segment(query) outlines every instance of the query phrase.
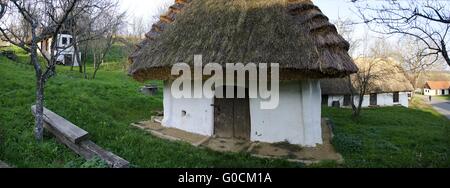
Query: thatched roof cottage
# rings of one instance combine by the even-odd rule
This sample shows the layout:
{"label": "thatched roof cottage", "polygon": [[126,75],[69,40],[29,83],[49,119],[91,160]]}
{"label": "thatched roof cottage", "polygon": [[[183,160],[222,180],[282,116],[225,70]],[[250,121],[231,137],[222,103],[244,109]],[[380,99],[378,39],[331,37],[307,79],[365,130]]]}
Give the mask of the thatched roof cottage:
{"label": "thatched roof cottage", "polygon": [[[358,95],[358,91],[360,81],[363,80],[364,75],[373,75],[369,80],[367,91],[364,97],[362,107],[377,106],[388,106],[401,105],[407,107],[409,106],[409,98],[413,90],[413,87],[407,78],[404,71],[393,59],[389,58],[380,59],[365,58],[361,58],[354,61],[359,68],[360,74],[362,75],[360,79],[356,78],[356,75],[351,76],[352,81],[350,86],[349,80],[345,78],[333,79],[325,79],[321,81],[322,95],[322,105],[347,107],[351,105],[351,88],[355,95]],[[354,103],[358,104],[359,97],[355,96]],[[369,73],[361,73],[362,72],[368,70],[369,64],[371,64]]]}
{"label": "thatched roof cottage", "polygon": [[[321,93],[319,79],[342,77],[356,72],[357,68],[348,54],[349,44],[337,32],[335,26],[328,22],[328,18],[310,0],[177,0],[146,35],[146,39],[138,45],[138,49],[130,56],[130,73],[136,80],[165,80],[163,126],[176,128],[203,135],[235,138],[273,143],[286,141],[305,146],[314,146],[322,143],[321,122]],[[174,63],[183,62],[193,66],[195,54],[203,55],[203,62],[215,62],[225,67],[225,63],[247,63],[251,62],[272,63],[279,63],[280,74],[279,97],[279,104],[276,109],[264,110],[260,108],[261,98],[235,98],[230,99],[212,98],[181,99],[171,96],[171,85],[174,79],[170,72]],[[215,87],[218,89],[232,87],[243,87],[236,84],[231,85]]]}

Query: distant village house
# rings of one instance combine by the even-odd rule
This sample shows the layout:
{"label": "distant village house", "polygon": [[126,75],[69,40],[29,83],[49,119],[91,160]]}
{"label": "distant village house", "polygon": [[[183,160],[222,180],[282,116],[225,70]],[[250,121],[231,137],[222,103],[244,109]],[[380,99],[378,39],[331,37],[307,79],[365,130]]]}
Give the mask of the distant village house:
{"label": "distant village house", "polygon": [[[54,55],[57,55],[57,63],[62,65],[69,66],[74,66],[76,67],[80,65],[75,55],[75,50],[73,46],[74,41],[72,36],[68,34],[58,34],[55,53]],[[46,56],[48,58],[52,57],[51,56],[51,46],[53,39],[50,37],[43,40],[38,44],[39,46],[42,50],[42,55]],[[79,51],[78,55],[80,60],[81,60],[81,54]]]}
{"label": "distant village house", "polygon": [[450,81],[427,81],[424,87],[424,95],[429,96],[435,96],[450,95]]}
{"label": "distant village house", "polygon": [[[391,59],[377,61],[379,62],[373,66],[374,73],[378,70],[386,70],[385,74],[372,80],[368,89],[369,90],[364,96],[362,107],[381,106],[389,106],[400,105],[405,107],[409,107],[409,99],[414,89],[406,77],[402,68]],[[344,107],[351,107],[351,94],[350,89],[356,92],[358,86],[356,81],[353,78],[351,87],[348,79],[338,78],[340,79],[326,79],[321,81],[322,93],[322,105]],[[363,65],[367,65],[367,60],[358,59],[354,61],[360,69],[363,69]],[[355,92],[354,104],[357,105],[360,97]]]}

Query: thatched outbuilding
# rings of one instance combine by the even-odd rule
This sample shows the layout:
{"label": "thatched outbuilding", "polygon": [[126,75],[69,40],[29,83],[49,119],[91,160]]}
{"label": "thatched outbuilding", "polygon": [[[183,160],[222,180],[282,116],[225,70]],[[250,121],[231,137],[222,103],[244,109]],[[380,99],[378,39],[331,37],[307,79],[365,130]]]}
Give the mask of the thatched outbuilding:
{"label": "thatched outbuilding", "polygon": [[[322,143],[321,128],[320,84],[319,79],[343,77],[356,72],[357,68],[348,54],[349,44],[337,32],[336,28],[310,0],[177,0],[146,35],[146,39],[139,44],[136,51],[130,56],[130,75],[139,81],[152,80],[165,80],[164,99],[164,116],[163,125],[209,136],[231,137],[255,141],[274,142],[290,141],[290,143],[311,146]],[[203,55],[203,62],[219,63],[225,67],[225,63],[278,63],[280,68],[280,99],[278,108],[271,110],[261,110],[259,104],[262,98],[227,99],[212,98],[190,99],[176,99],[171,94],[171,84],[175,78],[171,74],[171,69],[175,63],[182,62],[194,66],[194,55]],[[228,85],[215,87],[246,87],[248,92],[248,86]]]}
{"label": "thatched outbuilding", "polygon": [[[348,78],[330,79],[325,79],[321,81],[322,95],[322,104],[325,105],[332,106],[338,104],[345,107],[351,105],[351,92],[352,90],[356,98],[354,98],[356,105],[359,99],[358,97],[359,85],[364,76],[371,75],[367,89],[368,89],[363,100],[363,107],[376,106],[388,106],[401,105],[407,107],[409,106],[409,99],[414,89],[409,80],[408,80],[402,67],[400,67],[396,61],[391,58],[380,58],[376,59],[370,58],[361,58],[354,61],[359,68],[361,77],[358,80],[357,75],[351,75],[351,85]],[[369,70],[370,65],[370,72],[363,72]]]}

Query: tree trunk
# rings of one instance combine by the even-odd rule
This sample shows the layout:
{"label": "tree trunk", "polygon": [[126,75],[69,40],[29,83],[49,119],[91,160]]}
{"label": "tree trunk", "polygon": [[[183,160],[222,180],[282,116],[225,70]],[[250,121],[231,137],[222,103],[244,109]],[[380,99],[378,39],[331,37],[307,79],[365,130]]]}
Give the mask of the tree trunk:
{"label": "tree trunk", "polygon": [[[95,63],[94,71],[92,79],[95,79],[96,77],[96,75],[98,71],[99,70],[101,65],[103,62],[103,61],[104,56],[102,55],[99,57],[103,57],[100,61],[101,62],[97,64],[96,62],[98,61],[95,60],[94,63],[95,61],[94,65]],[[95,56],[93,57],[95,58]]]}
{"label": "tree trunk", "polygon": [[37,51],[38,45],[37,47],[36,34],[36,28],[37,28],[36,24],[32,23],[32,34],[31,55],[31,62],[34,66],[36,75],[36,111],[35,124],[36,122],[35,129],[35,136],[38,141],[42,141],[43,139],[43,123],[44,125],[43,118],[44,96],[44,88],[45,80],[43,77],[41,66],[39,62]]}
{"label": "tree trunk", "polygon": [[78,66],[79,64],[79,68],[81,71],[80,73],[84,72],[82,70],[82,65],[81,60],[79,55],[79,51],[78,42],[77,44],[78,39],[76,35],[74,33],[73,35],[73,42],[74,54],[74,58],[77,62]]}
{"label": "tree trunk", "polygon": [[38,141],[42,141],[43,139],[43,134],[44,130],[43,126],[44,122],[43,118],[44,114],[43,115],[44,109],[43,111],[44,105],[44,82],[41,76],[36,76],[37,81],[36,82],[36,115],[35,120],[36,124],[35,131],[35,136]]}
{"label": "tree trunk", "polygon": [[83,51],[84,57],[82,58],[84,73],[84,78],[87,79],[87,74],[86,67],[87,61],[88,51],[88,47],[86,43],[84,46],[84,53]]}

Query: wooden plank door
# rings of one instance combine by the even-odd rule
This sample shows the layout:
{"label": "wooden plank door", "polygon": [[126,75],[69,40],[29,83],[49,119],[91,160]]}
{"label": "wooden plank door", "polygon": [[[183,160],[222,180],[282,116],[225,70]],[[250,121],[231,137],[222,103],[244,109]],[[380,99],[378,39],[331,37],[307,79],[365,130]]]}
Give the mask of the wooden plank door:
{"label": "wooden plank door", "polygon": [[214,131],[216,136],[224,138],[235,138],[239,139],[250,140],[250,133],[251,129],[250,114],[249,98],[247,93],[246,98],[239,99],[237,98],[232,99],[220,98],[215,98],[215,116]]}
{"label": "wooden plank door", "polygon": [[370,97],[370,105],[372,106],[376,106],[377,104],[377,94],[371,94]]}
{"label": "wooden plank door", "polygon": [[233,104],[234,106],[234,138],[248,140],[250,140],[251,125],[250,118],[250,108],[249,99],[247,96],[246,98],[240,99],[235,99]]}
{"label": "wooden plank door", "polygon": [[216,136],[223,138],[233,138],[234,134],[234,111],[233,100],[235,99],[216,98],[215,101],[215,124],[214,122],[215,129],[214,131]]}

